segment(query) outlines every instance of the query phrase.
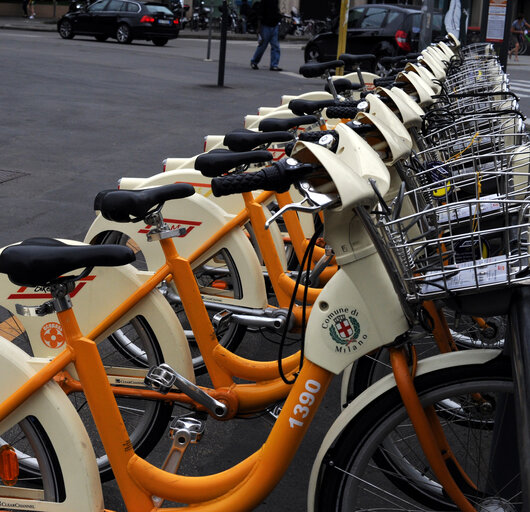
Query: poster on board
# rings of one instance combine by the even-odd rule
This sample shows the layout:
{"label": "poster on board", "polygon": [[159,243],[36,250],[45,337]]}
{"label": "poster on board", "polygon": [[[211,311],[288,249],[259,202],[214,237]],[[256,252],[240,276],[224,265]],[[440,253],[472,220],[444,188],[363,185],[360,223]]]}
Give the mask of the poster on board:
{"label": "poster on board", "polygon": [[502,42],[504,38],[504,34],[505,20],[507,12],[507,0],[489,0],[489,7],[487,27],[486,38],[486,42]]}

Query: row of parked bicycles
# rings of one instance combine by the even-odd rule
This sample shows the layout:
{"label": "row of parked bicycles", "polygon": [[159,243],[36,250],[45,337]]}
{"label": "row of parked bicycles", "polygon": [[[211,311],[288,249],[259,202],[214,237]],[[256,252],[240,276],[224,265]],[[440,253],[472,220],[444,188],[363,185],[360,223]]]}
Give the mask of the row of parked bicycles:
{"label": "row of parked bicycles", "polygon": [[[530,425],[528,319],[529,143],[523,116],[490,44],[463,46],[451,35],[405,63],[392,62],[395,72],[382,78],[360,70],[360,63],[375,57],[343,55],[335,62],[302,65],[301,75],[325,78],[325,90],[281,98],[280,104],[245,117],[245,129],[206,138],[204,153],[191,158],[167,158],[164,171],[149,178],[123,178],[118,189],[103,190],[95,199],[96,217],[83,242],[34,237],[3,249],[0,255],[1,305],[9,330],[0,341],[0,506],[1,510],[105,511],[100,482],[115,477],[128,512],[163,510],[240,511],[256,508],[279,482],[296,453],[334,375],[342,375],[341,411],[324,438],[315,460],[308,487],[308,510],[404,510],[525,511],[530,502]],[[188,448],[200,451],[202,435],[227,421],[266,414],[275,421],[264,444],[249,457],[217,473],[200,476],[179,473]],[[279,351],[276,360],[254,360],[237,353],[258,335],[275,336]],[[145,460],[153,448],[165,437],[168,455],[160,468]],[[331,73],[336,67],[352,70],[341,78]]]}

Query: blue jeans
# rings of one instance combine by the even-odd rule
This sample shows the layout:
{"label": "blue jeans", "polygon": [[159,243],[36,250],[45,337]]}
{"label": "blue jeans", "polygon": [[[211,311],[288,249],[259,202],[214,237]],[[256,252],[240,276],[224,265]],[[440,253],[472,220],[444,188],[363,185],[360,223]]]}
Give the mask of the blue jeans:
{"label": "blue jeans", "polygon": [[279,32],[279,24],[273,27],[262,25],[260,32],[261,37],[259,41],[258,46],[250,62],[253,63],[258,64],[260,61],[269,43],[270,43],[271,47],[270,67],[275,67],[279,65],[280,57]]}

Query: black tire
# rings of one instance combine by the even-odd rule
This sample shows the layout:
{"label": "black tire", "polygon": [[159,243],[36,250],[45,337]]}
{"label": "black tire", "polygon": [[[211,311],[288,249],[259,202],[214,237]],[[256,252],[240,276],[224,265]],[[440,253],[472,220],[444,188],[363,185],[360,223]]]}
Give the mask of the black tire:
{"label": "black tire", "polygon": [[59,24],[58,31],[60,35],[63,39],[73,39],[75,35],[73,30],[72,23],[67,19],[63,19]]}
{"label": "black tire", "polygon": [[116,38],[119,44],[130,44],[132,41],[132,36],[130,26],[124,23],[121,23],[118,27],[116,33]]}
{"label": "black tire", "polygon": [[[209,262],[194,271],[199,285],[203,289],[210,288],[216,281],[223,280],[229,284],[229,289],[235,298],[242,298],[242,288],[236,266],[227,251],[223,250],[221,252],[213,256]],[[185,331],[190,347],[194,369],[196,375],[204,374],[207,370],[199,350],[193,333],[190,328],[182,305],[169,299]],[[246,326],[229,321],[227,325],[217,328],[216,332],[220,344],[230,351],[236,351],[246,334]],[[126,234],[115,231],[100,234],[92,243],[130,245],[137,246]],[[142,360],[138,358],[137,350],[133,343],[124,342],[114,337],[115,348],[130,358],[134,358],[138,365],[142,365]],[[147,266],[141,252],[136,252],[136,260],[135,264],[139,270],[147,270]],[[207,265],[212,261],[219,266],[217,272],[214,265]],[[213,309],[209,314],[212,318],[218,311]]]}
{"label": "black tire", "polygon": [[153,38],[152,41],[155,46],[157,46],[161,47],[167,44],[168,40],[167,38]]}
{"label": "black tire", "polygon": [[[327,453],[320,471],[316,509],[327,512],[336,511],[368,510],[367,506],[377,510],[456,510],[456,508],[436,481],[423,454],[419,448],[408,417],[396,388],[392,388],[367,405],[353,418]],[[496,408],[513,390],[509,361],[501,356],[487,363],[442,369],[416,378],[415,385],[423,405],[433,405],[438,413],[448,440],[464,470],[478,486],[478,492],[462,487],[464,493],[478,510],[482,506],[497,504],[499,510],[513,510],[501,506],[521,501],[520,491],[510,494],[509,498],[501,495],[492,484],[489,462]],[[478,398],[488,401],[486,406]],[[452,404],[454,411],[448,407]]]}
{"label": "black tire", "polygon": [[304,54],[304,58],[306,63],[309,62],[322,62],[322,56],[321,52],[319,48],[316,44],[312,43],[310,43],[305,47]]}
{"label": "black tire", "polygon": [[100,34],[93,37],[99,42],[105,42],[108,38],[108,36]]}
{"label": "black tire", "polygon": [[[28,488],[34,491],[42,491],[43,501],[54,502],[62,502],[65,497],[65,492],[62,474],[56,454],[45,430],[37,419],[32,416],[28,416],[5,431],[1,432],[1,445],[9,445],[15,450],[19,463],[19,475],[16,488]],[[0,493],[4,484],[0,481]],[[11,510],[8,506],[5,510]]]}
{"label": "black tire", "polygon": [[[140,317],[135,317],[127,324],[106,339],[97,344],[104,366],[131,369],[145,368],[157,365],[165,362],[157,340],[146,321]],[[155,401],[123,397],[116,397],[128,432],[136,452],[142,456],[149,454],[164,433],[172,415],[172,406],[164,401]],[[83,392],[74,392],[69,394],[69,398],[83,421],[93,445],[102,482],[113,478],[113,474],[102,446]],[[12,330],[8,338],[21,349],[32,355],[30,342],[25,331],[21,331],[17,337]],[[125,351],[117,352],[115,338],[125,339],[135,347],[134,357],[131,356],[132,351]],[[19,463],[26,472],[33,473],[33,477],[38,481],[39,475],[38,466],[32,465],[30,459],[29,463]],[[3,319],[10,313],[3,309],[2,318],[7,324],[16,326],[12,319]]]}

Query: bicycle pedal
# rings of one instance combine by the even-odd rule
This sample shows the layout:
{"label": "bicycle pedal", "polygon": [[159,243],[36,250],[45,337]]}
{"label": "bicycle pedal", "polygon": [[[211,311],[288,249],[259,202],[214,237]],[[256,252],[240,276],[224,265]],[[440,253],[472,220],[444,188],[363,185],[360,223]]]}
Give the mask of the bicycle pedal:
{"label": "bicycle pedal", "polygon": [[175,417],[170,424],[169,429],[169,436],[182,446],[186,445],[189,443],[194,444],[200,441],[205,430],[206,423],[205,420],[208,416],[204,415],[204,420],[192,415],[185,415],[187,416]]}
{"label": "bicycle pedal", "polygon": [[150,368],[144,380],[144,384],[149,388],[163,394],[167,394],[176,382],[177,377],[174,371],[167,365],[162,365]]}

